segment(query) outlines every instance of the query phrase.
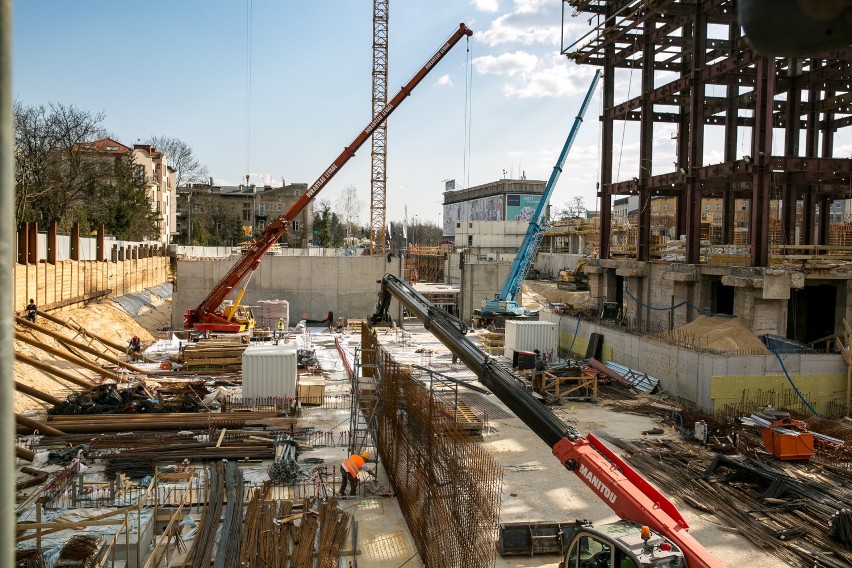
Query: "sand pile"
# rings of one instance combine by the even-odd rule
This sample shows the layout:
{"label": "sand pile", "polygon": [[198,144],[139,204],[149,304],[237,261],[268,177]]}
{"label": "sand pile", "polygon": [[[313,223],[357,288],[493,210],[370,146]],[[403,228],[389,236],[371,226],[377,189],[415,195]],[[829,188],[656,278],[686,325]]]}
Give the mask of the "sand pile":
{"label": "sand pile", "polygon": [[[155,341],[153,333],[164,320],[168,321],[171,309],[171,301],[162,301],[146,314],[140,313],[140,320],[148,325],[144,326],[112,301],[92,303],[83,308],[54,312],[50,314],[66,321],[72,321],[99,336],[117,343],[124,344],[134,335],[139,335],[144,347]],[[83,388],[55,378],[17,360],[14,364],[14,378],[18,382],[61,398]],[[21,341],[15,341],[14,348],[16,352],[38,360],[49,365],[72,373],[82,378],[92,378],[94,373]],[[20,413],[28,409],[42,409],[48,406],[44,403],[16,391],[14,399],[15,411]],[[78,333],[40,317],[37,324],[73,339],[80,340]],[[34,338],[43,344],[62,350],[66,349],[56,340],[42,333],[21,329],[22,333]],[[82,354],[89,360],[93,360],[94,356]],[[103,348],[102,351],[115,355],[112,351]]]}
{"label": "sand pile", "polygon": [[555,303],[563,303],[575,309],[580,310],[596,308],[596,304],[592,298],[589,291],[574,291],[560,290],[554,282],[540,281],[525,281],[522,288],[526,305],[527,297],[530,295],[545,308],[548,302]]}
{"label": "sand pile", "polygon": [[769,354],[768,350],[760,339],[755,335],[744,321],[736,317],[702,316],[693,321],[663,334],[663,338],[683,346],[707,350],[719,353],[729,353],[748,352],[752,354]]}

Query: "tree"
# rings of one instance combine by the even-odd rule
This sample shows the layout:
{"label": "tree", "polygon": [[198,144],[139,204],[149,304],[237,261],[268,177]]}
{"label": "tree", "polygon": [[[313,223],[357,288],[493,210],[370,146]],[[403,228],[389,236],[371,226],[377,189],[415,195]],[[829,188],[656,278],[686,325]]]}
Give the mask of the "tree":
{"label": "tree", "polygon": [[125,154],[115,160],[114,177],[110,179],[102,179],[97,181],[92,210],[92,221],[96,224],[103,224],[107,232],[114,235],[120,240],[142,240],[157,237],[160,218],[151,208],[144,179],[139,173],[131,154]]}
{"label": "tree", "polygon": [[102,124],[105,115],[58,103],[30,107],[16,101],[14,108],[15,130],[15,160],[16,222],[33,221],[44,223],[54,220],[62,221],[68,213],[88,204],[88,199],[96,188],[96,180],[106,173],[102,170],[110,165],[88,159],[84,152],[79,151],[79,145],[107,136]]}
{"label": "tree", "polygon": [[560,218],[585,218],[587,210],[584,204],[583,196],[574,196],[559,209],[556,212],[556,216]]}
{"label": "tree", "polygon": [[326,247],[338,247],[342,246],[344,237],[344,229],[336,213],[332,212],[331,203],[327,200],[319,200],[315,205],[313,224],[315,237],[314,242],[317,246]]}
{"label": "tree", "polygon": [[177,138],[160,135],[149,137],[145,142],[167,156],[169,166],[176,170],[176,187],[183,187],[186,183],[207,181],[209,176],[208,168],[199,162],[190,146]]}
{"label": "tree", "polygon": [[336,209],[343,222],[346,238],[351,237],[353,233],[357,231],[363,202],[358,199],[356,187],[353,185],[347,185],[342,191],[336,203]]}

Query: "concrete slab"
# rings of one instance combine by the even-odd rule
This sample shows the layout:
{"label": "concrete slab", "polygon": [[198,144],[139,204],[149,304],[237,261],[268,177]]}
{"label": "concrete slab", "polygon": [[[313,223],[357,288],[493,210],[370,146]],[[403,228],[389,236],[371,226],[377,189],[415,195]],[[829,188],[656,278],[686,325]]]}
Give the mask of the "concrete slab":
{"label": "concrete slab", "polygon": [[[534,434],[492,394],[486,397],[488,404],[502,411],[499,418],[488,418],[488,428],[481,443],[502,466],[504,475],[500,516],[501,522],[527,521],[532,522],[570,522],[576,519],[588,519],[598,524],[615,521],[618,517],[573,474],[565,470],[553,456],[549,447]],[[692,528],[690,532],[706,547],[729,566],[783,566],[777,559],[759,550],[744,538],[719,529],[720,520],[693,510],[684,502],[670,496]],[[601,404],[577,403],[554,409],[556,415],[582,433],[594,432],[628,440],[642,438],[641,432],[659,425],[649,417],[616,412]],[[411,326],[403,341],[401,332],[380,334],[380,341],[398,360],[412,364],[423,364],[424,355],[414,352],[424,348],[434,352],[430,356],[432,365],[442,364],[450,358],[446,348],[420,326]],[[522,567],[556,567],[561,559],[556,556],[512,557],[497,558],[497,568]],[[462,369],[453,374],[471,379],[473,373]]]}

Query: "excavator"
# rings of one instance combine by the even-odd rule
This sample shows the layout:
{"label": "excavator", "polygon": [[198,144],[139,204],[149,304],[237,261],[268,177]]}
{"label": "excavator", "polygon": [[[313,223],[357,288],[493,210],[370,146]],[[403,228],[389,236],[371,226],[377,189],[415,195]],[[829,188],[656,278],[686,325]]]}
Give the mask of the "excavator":
{"label": "excavator", "polygon": [[228,332],[244,331],[249,323],[250,315],[244,312],[240,321],[240,303],[248,284],[247,279],[233,305],[223,309],[222,304],[244,279],[250,278],[265,254],[285,232],[289,224],[327,184],[372,134],[390,115],[438,63],[462,38],[472,36],[472,31],[462,22],[455,31],[388,103],[374,115],[367,127],[354,139],[286,213],[272,221],[258,238],[249,245],[240,258],[211,291],[198,307],[187,311],[184,317],[184,328],[189,329]]}
{"label": "excavator", "polygon": [[584,520],[562,534],[565,552],[561,566],[567,568],[724,568],[723,564],[689,534],[687,523],[672,503],[593,434],[582,436],[576,429],[565,424],[530,394],[515,375],[499,360],[486,354],[467,337],[468,325],[430,302],[409,284],[388,273],[382,280],[375,314],[370,318],[373,326],[390,323],[389,308],[393,299],[422,322],[424,326],[470,369],[476,373],[480,382],[494,394],[542,440],[551,448],[553,454],[565,468],[579,477],[592,491],[623,520],[596,527]]}
{"label": "excavator", "polygon": [[577,291],[590,290],[589,285],[588,276],[583,270],[587,263],[585,260],[580,260],[573,271],[567,269],[559,271],[557,279],[557,288],[572,291]]}

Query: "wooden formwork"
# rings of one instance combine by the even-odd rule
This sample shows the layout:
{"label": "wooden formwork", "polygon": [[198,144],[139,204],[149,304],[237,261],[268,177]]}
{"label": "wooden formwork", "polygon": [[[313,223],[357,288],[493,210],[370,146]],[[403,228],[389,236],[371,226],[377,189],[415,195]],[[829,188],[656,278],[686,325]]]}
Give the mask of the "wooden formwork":
{"label": "wooden formwork", "polygon": [[572,368],[561,370],[549,370],[539,371],[533,370],[523,371],[518,374],[530,381],[533,391],[545,398],[546,402],[553,403],[566,399],[574,400],[581,399],[587,399],[596,400],[598,393],[598,379],[595,370],[588,367]]}

